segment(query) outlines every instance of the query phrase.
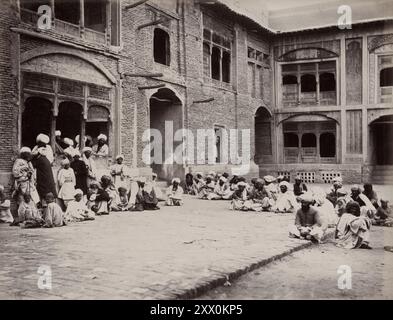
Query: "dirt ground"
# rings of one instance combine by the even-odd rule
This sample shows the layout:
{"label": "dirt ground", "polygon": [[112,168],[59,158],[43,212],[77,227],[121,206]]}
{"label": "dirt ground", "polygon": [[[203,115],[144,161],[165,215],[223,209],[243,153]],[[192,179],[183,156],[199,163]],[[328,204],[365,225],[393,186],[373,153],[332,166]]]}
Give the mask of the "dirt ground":
{"label": "dirt ground", "polygon": [[[336,247],[332,240],[295,253],[279,261],[270,264],[240,278],[227,287],[221,287],[199,298],[202,299],[320,299],[393,299],[393,253],[384,250],[384,246],[393,244],[393,228],[373,227],[371,237],[372,250],[361,249],[347,250]],[[338,284],[339,275],[338,268],[345,265],[350,267],[352,272],[352,289],[339,289]]]}

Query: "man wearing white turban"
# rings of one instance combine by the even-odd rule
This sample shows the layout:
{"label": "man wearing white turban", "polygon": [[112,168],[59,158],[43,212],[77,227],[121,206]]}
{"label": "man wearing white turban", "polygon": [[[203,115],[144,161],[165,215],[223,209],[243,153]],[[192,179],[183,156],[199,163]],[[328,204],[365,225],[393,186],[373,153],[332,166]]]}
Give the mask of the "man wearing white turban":
{"label": "man wearing white turban", "polygon": [[74,198],[75,192],[76,178],[74,172],[72,168],[70,168],[70,163],[68,159],[64,159],[61,163],[63,168],[59,170],[58,175],[58,184],[60,189],[59,191],[58,198],[63,200],[64,207],[63,209],[67,208],[68,202],[72,201]]}
{"label": "man wearing white turban", "polygon": [[97,138],[97,145],[93,146],[93,150],[94,154],[98,157],[107,157],[109,154],[109,148],[107,144],[107,136],[103,134],[100,134]]}
{"label": "man wearing white turban", "polygon": [[32,153],[33,156],[38,155],[36,154],[41,153],[43,155],[49,160],[50,164],[52,164],[54,160],[54,154],[52,148],[49,144],[50,140],[49,136],[48,136],[44,134],[39,134],[36,139],[36,141],[37,145],[33,148]]}
{"label": "man wearing white turban", "polygon": [[15,160],[12,170],[13,175],[15,183],[14,184],[14,195],[16,199],[18,204],[22,201],[21,197],[25,194],[30,194],[33,201],[36,205],[39,201],[39,196],[37,191],[35,187],[34,174],[34,169],[32,163],[31,164],[32,153],[31,149],[27,147],[22,147],[19,154],[19,158]]}
{"label": "man wearing white turban", "polygon": [[168,187],[166,192],[167,198],[166,205],[169,206],[180,206],[183,204],[182,200],[182,196],[184,192],[182,187],[180,185],[180,180],[179,178],[175,178],[173,179],[172,180],[172,185]]}
{"label": "man wearing white turban", "polygon": [[287,181],[283,181],[279,183],[280,193],[278,193],[276,202],[274,206],[272,207],[272,211],[277,212],[285,213],[286,212],[294,212],[298,210],[299,206],[296,200],[294,193],[289,191],[290,185]]}

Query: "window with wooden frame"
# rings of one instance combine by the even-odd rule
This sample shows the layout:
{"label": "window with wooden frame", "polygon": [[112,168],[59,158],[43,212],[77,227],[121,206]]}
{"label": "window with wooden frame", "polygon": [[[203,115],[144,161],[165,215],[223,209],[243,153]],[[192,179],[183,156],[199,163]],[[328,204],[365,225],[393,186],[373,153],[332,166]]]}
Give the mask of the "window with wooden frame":
{"label": "window with wooden frame", "polygon": [[283,106],[312,105],[337,105],[336,90],[337,85],[336,68],[336,61],[322,61],[320,62],[287,64],[281,65],[281,73],[282,77],[281,88],[281,99]]}
{"label": "window with wooden frame", "polygon": [[249,92],[253,98],[263,99],[263,69],[268,67],[269,55],[262,52],[249,46],[247,49],[248,65],[248,77],[249,81],[248,84]]}
{"label": "window with wooden frame", "polygon": [[379,83],[379,94],[378,103],[393,103],[393,55],[382,55],[384,56],[379,56],[378,61],[378,69],[379,75],[378,73]]}
{"label": "window with wooden frame", "polygon": [[170,64],[170,38],[168,33],[164,30],[159,28],[155,28],[154,33],[154,41],[153,39],[154,45],[154,61],[161,64],[169,66]]}
{"label": "window with wooden frame", "polygon": [[203,32],[203,64],[204,76],[223,82],[227,83],[231,83],[231,40],[216,32],[205,28]]}

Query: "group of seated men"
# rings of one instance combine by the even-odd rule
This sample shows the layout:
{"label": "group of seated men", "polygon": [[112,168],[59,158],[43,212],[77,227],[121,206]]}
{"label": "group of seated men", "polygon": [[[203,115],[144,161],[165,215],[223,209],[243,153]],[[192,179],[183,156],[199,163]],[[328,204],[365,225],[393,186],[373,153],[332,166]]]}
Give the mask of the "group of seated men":
{"label": "group of seated men", "polygon": [[260,178],[252,178],[249,185],[244,177],[233,176],[230,180],[227,172],[220,175],[210,171],[205,177],[202,172],[198,172],[194,175],[190,174],[186,175],[185,189],[186,193],[196,196],[200,199],[213,200],[230,200],[230,209],[242,211],[254,211],[259,212],[266,211],[278,213],[296,212],[295,225],[290,226],[289,231],[290,236],[320,242],[325,232],[328,227],[336,227],[337,245],[346,248],[369,248],[368,234],[371,224],[387,226],[393,225],[390,208],[386,199],[379,199],[371,184],[365,183],[363,192],[358,185],[352,187],[350,192],[344,189],[341,176],[334,178],[333,183],[329,191],[325,192],[319,187],[309,188],[302,180],[301,176],[296,176],[294,184],[290,184],[288,180],[281,176],[275,178],[270,175]]}
{"label": "group of seated men", "polygon": [[[358,247],[360,243],[368,246],[367,234],[371,224],[387,226],[393,226],[390,210],[387,199],[379,199],[371,184],[365,184],[363,192],[359,186],[353,186],[350,193],[344,189],[341,177],[335,178],[331,187],[327,193],[318,187],[310,188],[303,182],[301,176],[296,176],[294,184],[290,184],[287,178],[280,176],[276,178],[270,175],[259,178],[253,178],[248,184],[246,178],[234,175],[230,178],[228,173],[218,174],[212,171],[205,176],[202,172],[186,174],[183,191],[180,178],[173,178],[164,196],[156,183],[157,175],[153,174],[151,181],[147,183],[145,178],[134,179],[127,175],[123,162],[124,157],[120,155],[116,157],[116,163],[109,168],[110,175],[104,175],[98,180],[89,176],[78,179],[77,170],[73,169],[78,161],[77,153],[71,163],[67,157],[62,162],[62,167],[58,173],[58,183],[59,191],[48,192],[38,197],[27,191],[18,199],[18,216],[15,222],[10,212],[10,201],[5,198],[4,187],[0,186],[0,222],[7,222],[26,227],[49,227],[60,226],[76,221],[94,220],[96,215],[105,215],[112,211],[138,211],[159,209],[158,202],[163,200],[167,206],[181,206],[183,202],[183,193],[193,195],[200,199],[211,200],[230,200],[230,209],[240,211],[287,213],[296,213],[295,223],[290,229],[290,236],[320,241],[327,227],[337,226],[336,236],[344,242],[343,247]],[[354,235],[345,234],[344,230],[352,230],[362,241],[348,243],[343,240],[354,239]],[[28,168],[29,159],[21,156],[20,162]],[[361,224],[361,227],[348,228],[343,221],[351,225]],[[30,177],[27,184],[30,191],[34,190]],[[29,150],[22,150],[21,155]]]}

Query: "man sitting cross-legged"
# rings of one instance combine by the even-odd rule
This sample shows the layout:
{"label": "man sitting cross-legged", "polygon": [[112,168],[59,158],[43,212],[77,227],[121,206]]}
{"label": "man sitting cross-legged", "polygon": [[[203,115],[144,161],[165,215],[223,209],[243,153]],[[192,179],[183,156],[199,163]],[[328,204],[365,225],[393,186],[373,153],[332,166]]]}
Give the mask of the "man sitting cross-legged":
{"label": "man sitting cross-legged", "polygon": [[297,212],[295,220],[295,224],[290,227],[289,232],[289,236],[291,237],[310,240],[314,242],[320,242],[323,236],[326,229],[324,226],[319,213],[315,208],[311,207],[311,205],[313,202],[313,197],[309,194],[305,193],[299,197],[301,202],[301,208]]}
{"label": "man sitting cross-legged", "polygon": [[82,221],[95,220],[94,215],[95,215],[93,211],[89,209],[88,208],[83,199],[83,191],[80,189],[76,189],[74,195],[74,200],[70,201],[67,207],[67,209],[65,215],[65,221],[68,222],[78,222]]}
{"label": "man sitting cross-legged", "polygon": [[124,186],[120,186],[118,189],[118,193],[116,193],[115,197],[111,203],[111,211],[119,212],[126,211],[130,211],[133,206],[131,202],[130,204],[129,198],[129,194],[127,190]]}
{"label": "man sitting cross-legged", "polygon": [[230,187],[228,183],[227,184],[227,180],[228,179],[223,176],[222,175],[219,179],[218,183],[216,184],[213,192],[211,192],[207,195],[207,199],[210,200],[227,200],[231,199],[231,197],[233,193],[234,192],[230,190]]}
{"label": "man sitting cross-legged", "polygon": [[158,200],[155,193],[155,190],[153,189],[149,192],[145,191],[145,180],[146,179],[142,178],[137,181],[139,189],[138,190],[136,197],[135,205],[132,209],[132,211],[156,210],[160,209],[157,204],[158,204]]}
{"label": "man sitting cross-legged", "polygon": [[180,185],[180,180],[179,178],[175,178],[173,179],[172,180],[172,185],[168,187],[166,193],[167,197],[166,204],[168,206],[180,206],[183,204],[182,199],[183,193],[184,193],[183,189]]}

